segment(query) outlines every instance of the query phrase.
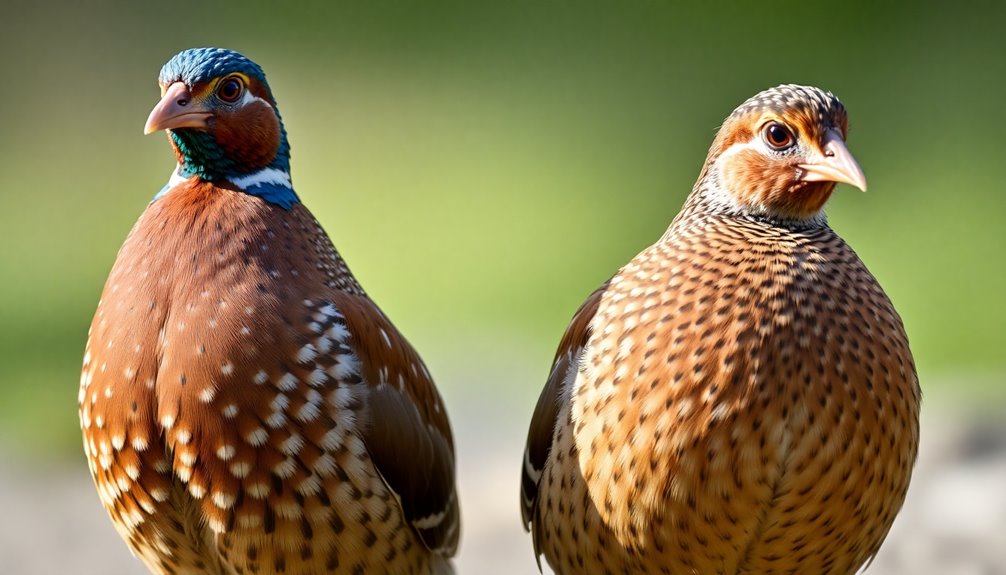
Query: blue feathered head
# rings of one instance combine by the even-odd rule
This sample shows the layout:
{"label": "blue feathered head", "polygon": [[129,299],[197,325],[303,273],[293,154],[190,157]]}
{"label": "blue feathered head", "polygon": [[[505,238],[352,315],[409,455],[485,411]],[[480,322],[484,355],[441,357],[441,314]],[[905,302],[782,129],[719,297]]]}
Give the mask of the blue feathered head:
{"label": "blue feathered head", "polygon": [[194,48],[178,53],[162,67],[159,77],[162,99],[151,113],[145,128],[146,133],[164,129],[168,131],[179,162],[179,175],[184,178],[196,176],[208,181],[226,180],[245,191],[279,204],[291,204],[297,200],[289,184],[289,162],[290,150],[285,129],[274,97],[261,66],[239,53],[221,48]]}

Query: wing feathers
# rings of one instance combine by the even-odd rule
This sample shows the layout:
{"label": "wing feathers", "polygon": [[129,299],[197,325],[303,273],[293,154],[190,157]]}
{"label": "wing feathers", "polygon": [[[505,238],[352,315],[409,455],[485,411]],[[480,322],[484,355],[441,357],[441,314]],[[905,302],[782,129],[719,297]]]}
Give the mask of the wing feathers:
{"label": "wing feathers", "polygon": [[364,427],[364,441],[374,464],[399,501],[407,520],[416,529],[427,548],[449,556],[456,551],[459,535],[460,514],[455,489],[455,461],[453,440],[445,408],[427,369],[416,352],[373,302],[365,297],[341,293],[334,298],[333,304],[344,315],[352,347],[360,361],[363,379],[368,385],[367,401],[369,418]]}
{"label": "wing feathers", "polygon": [[559,345],[551,372],[537,404],[530,424],[522,468],[521,489],[521,507],[523,523],[526,529],[530,528],[538,496],[538,485],[552,445],[555,428],[559,416],[560,402],[564,385],[571,369],[575,370],[590,335],[589,326],[598,309],[603,294],[609,284],[605,283],[587,298],[573,317]]}

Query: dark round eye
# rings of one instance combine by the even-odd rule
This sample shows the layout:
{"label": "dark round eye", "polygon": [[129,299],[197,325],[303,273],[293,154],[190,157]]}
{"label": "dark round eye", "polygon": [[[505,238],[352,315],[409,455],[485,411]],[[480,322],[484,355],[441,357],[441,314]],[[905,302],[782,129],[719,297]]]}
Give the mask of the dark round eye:
{"label": "dark round eye", "polygon": [[790,147],[795,144],[795,139],[791,132],[783,124],[776,122],[771,122],[764,127],[763,132],[763,137],[766,143],[772,148],[776,150],[783,150]]}
{"label": "dark round eye", "polygon": [[217,89],[216,94],[219,99],[226,103],[235,103],[241,96],[243,87],[241,82],[236,78],[228,78],[221,82]]}

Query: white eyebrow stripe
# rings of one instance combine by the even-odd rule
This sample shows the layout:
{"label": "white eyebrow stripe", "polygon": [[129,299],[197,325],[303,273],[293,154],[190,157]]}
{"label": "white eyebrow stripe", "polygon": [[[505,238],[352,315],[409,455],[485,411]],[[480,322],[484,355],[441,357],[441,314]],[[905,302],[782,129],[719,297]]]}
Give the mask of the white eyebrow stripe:
{"label": "white eyebrow stripe", "polygon": [[270,109],[274,109],[271,103],[256,95],[246,86],[245,86],[243,95],[241,100],[237,103],[238,107],[244,107],[257,101]]}

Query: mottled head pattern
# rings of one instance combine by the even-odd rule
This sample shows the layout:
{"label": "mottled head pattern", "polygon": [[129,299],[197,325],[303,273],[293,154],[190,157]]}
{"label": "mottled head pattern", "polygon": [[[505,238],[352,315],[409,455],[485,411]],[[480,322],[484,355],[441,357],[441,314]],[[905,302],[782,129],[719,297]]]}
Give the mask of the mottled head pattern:
{"label": "mottled head pattern", "polygon": [[[794,85],[782,85],[761,92],[743,103],[728,116],[715,138],[690,203],[694,207],[799,222],[824,222],[822,209],[838,181],[865,186],[861,172],[843,144],[849,130],[845,106],[833,94],[814,87]],[[846,175],[839,177],[834,167],[826,178],[808,166],[831,166],[836,156],[854,166],[859,178]]]}
{"label": "mottled head pattern", "polygon": [[163,98],[148,120],[147,130],[167,129],[179,163],[178,175],[182,178],[196,176],[207,181],[227,180],[244,191],[286,208],[298,201],[290,183],[289,170],[290,147],[277,105],[263,71],[259,65],[237,52],[216,48],[197,48],[183,51],[171,58],[160,71],[159,79]]}
{"label": "mottled head pattern", "polygon": [[847,113],[843,104],[831,93],[815,87],[787,84],[763,91],[753,96],[735,109],[728,119],[739,118],[753,113],[770,112],[780,115],[790,115],[803,118],[804,125],[834,127],[841,129],[844,136],[847,129]]}

